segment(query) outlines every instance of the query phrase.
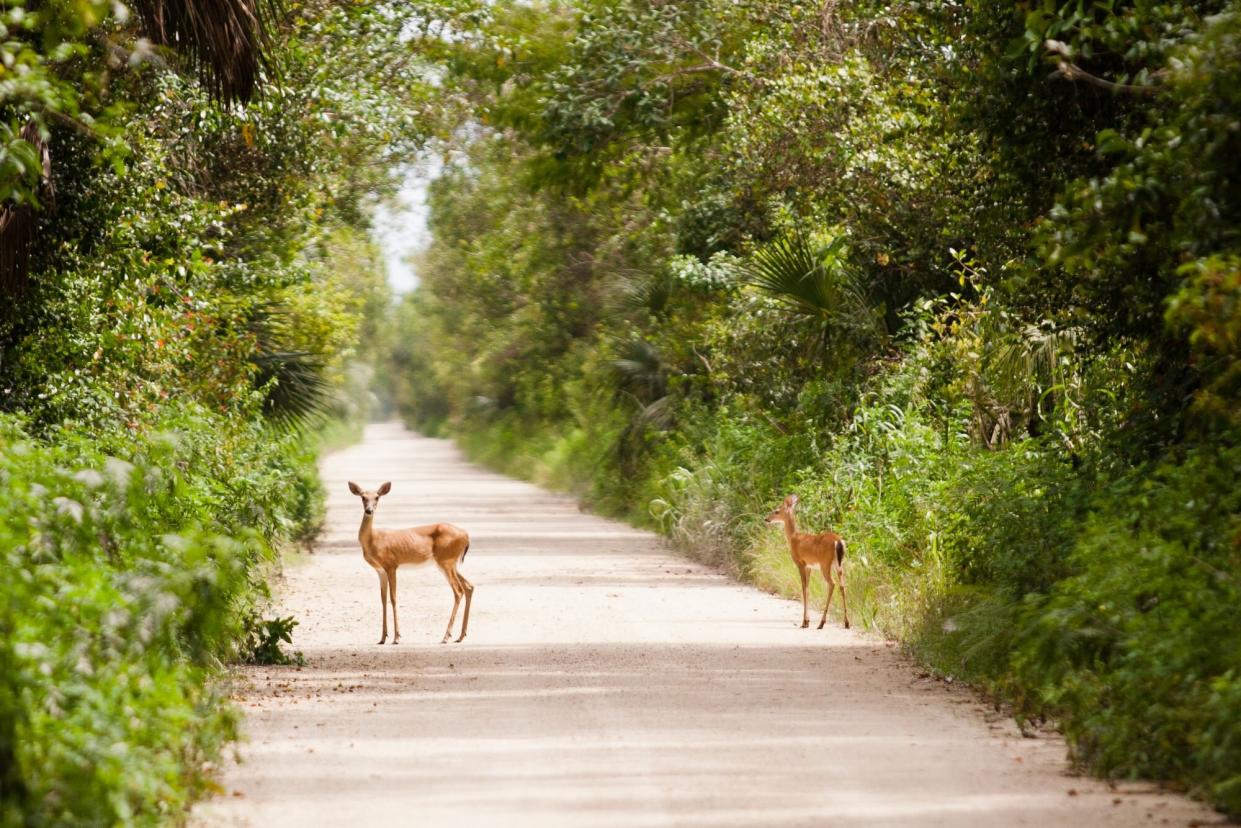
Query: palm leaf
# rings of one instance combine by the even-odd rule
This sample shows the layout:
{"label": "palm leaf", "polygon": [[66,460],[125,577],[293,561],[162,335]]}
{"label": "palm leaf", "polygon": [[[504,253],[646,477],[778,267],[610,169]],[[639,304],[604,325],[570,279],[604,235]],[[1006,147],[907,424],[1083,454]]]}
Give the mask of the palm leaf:
{"label": "palm leaf", "polygon": [[137,14],[144,32],[155,45],[171,49],[185,58],[211,96],[224,103],[245,103],[251,100],[263,71],[271,73],[274,68],[270,56],[273,45],[270,34],[281,11],[281,0],[134,0],[131,4]]}
{"label": "palm leaf", "polygon": [[803,233],[797,233],[779,238],[756,251],[742,266],[743,275],[748,283],[768,293],[795,312],[825,319],[842,312],[849,312],[864,304],[851,270],[846,265],[844,257],[844,238],[839,236],[826,245],[817,249]]}
{"label": "palm leaf", "polygon": [[815,246],[806,235],[799,232],[778,238],[753,253],[740,267],[743,279],[749,284],[767,293],[792,312],[815,321],[818,327],[817,346],[825,355],[837,345],[855,351],[858,344],[879,337],[879,323],[874,310],[867,302],[858,277],[848,263],[844,237],[836,237],[825,245]]}
{"label": "palm leaf", "polygon": [[325,414],[331,400],[331,386],[325,374],[325,364],[318,354],[288,349],[284,344],[287,340],[287,315],[278,302],[273,301],[255,308],[251,313],[249,327],[255,339],[253,387],[264,394],[262,409],[269,421],[280,428],[299,428]]}
{"label": "palm leaf", "polygon": [[616,311],[624,314],[641,313],[657,318],[661,317],[668,312],[679,286],[675,276],[665,271],[654,274],[637,274],[624,277],[613,304]]}
{"label": "palm leaf", "polygon": [[990,351],[985,367],[1002,395],[1012,401],[1021,403],[1033,410],[1037,410],[1042,396],[1050,389],[1066,386],[1071,379],[1062,367],[1065,357],[1075,353],[1080,344],[1080,332],[1077,328],[1057,326],[1048,319],[1041,323],[1028,325],[1017,332],[1003,337]]}
{"label": "palm leaf", "polygon": [[330,396],[330,386],[323,374],[324,363],[315,355],[308,352],[272,352],[258,354],[253,358],[257,369],[254,381],[255,387],[266,392],[262,411],[272,422],[282,427],[298,427],[325,414]]}
{"label": "palm leaf", "polygon": [[618,389],[632,396],[642,404],[647,405],[664,397],[667,389],[667,380],[665,367],[661,356],[655,346],[641,339],[636,339],[623,344],[619,357],[611,362]]}

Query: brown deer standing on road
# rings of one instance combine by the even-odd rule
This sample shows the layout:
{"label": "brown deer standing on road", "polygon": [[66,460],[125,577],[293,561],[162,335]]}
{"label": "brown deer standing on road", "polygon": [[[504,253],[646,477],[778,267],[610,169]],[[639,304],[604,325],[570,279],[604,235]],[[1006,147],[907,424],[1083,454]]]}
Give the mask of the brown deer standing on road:
{"label": "brown deer standing on road", "polygon": [[783,523],[793,560],[799,569],[803,601],[803,620],[801,625],[804,629],[809,626],[807,603],[809,569],[818,567],[829,590],[818,629],[822,629],[826,622],[835,587],[839,584],[844,614],[844,628],[849,628],[845,590],[844,570],[845,543],[841,536],[832,532],[813,534],[797,532],[794,513],[799,501],[797,494],[791,494],[765,518],[769,524]]}
{"label": "brown deer standing on road", "polygon": [[399,643],[400,635],[397,617],[396,576],[398,567],[403,564],[420,565],[433,560],[448,581],[454,595],[454,605],[442,643],[449,642],[459,604],[464,593],[465,605],[461,632],[456,641],[461,642],[466,635],[474,586],[458,572],[458,566],[464,559],[469,547],[469,537],[466,531],[451,524],[437,523],[400,530],[381,530],[373,527],[373,517],[379,498],[391,491],[391,482],[385,482],[376,491],[363,491],[355,482],[348,482],[349,490],[362,499],[364,512],[358,536],[365,561],[379,573],[382,621],[382,636],[377,644],[384,644],[387,638],[387,603],[391,599],[394,633],[392,644]]}

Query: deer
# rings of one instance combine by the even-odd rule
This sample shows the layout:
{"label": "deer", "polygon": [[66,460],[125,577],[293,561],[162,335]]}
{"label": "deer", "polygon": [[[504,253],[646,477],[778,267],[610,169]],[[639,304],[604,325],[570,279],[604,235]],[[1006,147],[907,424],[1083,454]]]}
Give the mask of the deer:
{"label": "deer", "polygon": [[765,518],[768,524],[783,524],[791,555],[800,575],[803,606],[802,629],[809,626],[807,594],[810,568],[818,568],[827,586],[827,597],[818,629],[825,626],[835,587],[839,585],[844,615],[844,628],[849,628],[845,587],[844,564],[846,546],[842,536],[830,531],[816,534],[798,532],[794,513],[799,502],[797,494],[791,494]]}
{"label": "deer", "polygon": [[458,570],[470,546],[468,533],[459,527],[446,523],[436,523],[398,530],[384,530],[373,527],[374,514],[380,498],[391,491],[391,482],[385,482],[376,490],[363,490],[351,480],[348,484],[350,492],[362,499],[363,514],[358,536],[364,559],[378,574],[380,587],[382,634],[378,644],[383,645],[388,638],[387,605],[391,602],[394,635],[391,644],[396,645],[401,640],[397,613],[397,568],[404,564],[419,566],[433,561],[444,575],[453,591],[454,602],[447,628],[441,643],[449,642],[463,594],[465,602],[461,631],[456,643],[463,641],[466,636],[474,587]]}

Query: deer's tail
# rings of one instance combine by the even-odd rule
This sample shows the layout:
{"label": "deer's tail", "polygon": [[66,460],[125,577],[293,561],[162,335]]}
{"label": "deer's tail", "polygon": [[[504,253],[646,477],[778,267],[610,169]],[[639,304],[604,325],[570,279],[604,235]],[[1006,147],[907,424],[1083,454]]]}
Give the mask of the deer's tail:
{"label": "deer's tail", "polygon": [[465,549],[462,554],[461,561],[463,562],[467,554],[470,547],[469,541],[467,539],[467,543]]}
{"label": "deer's tail", "polygon": [[846,549],[845,543],[842,539],[838,539],[835,544],[835,553],[837,565],[842,567]]}

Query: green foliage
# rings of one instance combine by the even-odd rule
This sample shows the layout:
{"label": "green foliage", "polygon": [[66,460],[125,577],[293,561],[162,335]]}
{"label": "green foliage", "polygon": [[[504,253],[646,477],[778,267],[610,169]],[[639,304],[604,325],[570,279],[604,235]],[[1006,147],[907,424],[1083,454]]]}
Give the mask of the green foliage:
{"label": "green foliage", "polygon": [[115,436],[105,453],[91,440],[66,435],[51,444],[34,442],[8,417],[0,428],[0,478],[8,495],[0,511],[0,544],[8,577],[0,588],[0,660],[7,668],[0,680],[0,733],[8,734],[9,782],[0,809],[4,824],[158,824],[171,819],[208,783],[203,767],[235,733],[234,714],[205,680],[220,661],[237,657],[243,619],[264,595],[259,564],[271,560],[275,528],[295,519],[285,511],[286,491],[299,484],[279,441],[255,442],[251,433],[230,436],[200,412],[191,412],[150,437]]}
{"label": "green foliage", "polygon": [[1062,713],[1065,730],[1079,759],[1107,774],[1179,779],[1233,814],[1241,810],[1241,756],[1235,702],[1241,677],[1241,588],[1237,539],[1241,534],[1241,499],[1236,482],[1241,466],[1241,453],[1235,447],[1192,448],[1183,459],[1155,463],[1113,480],[1100,491],[1064,562],[1072,576],[1059,580],[1047,592],[1031,595],[1019,615],[1024,630],[1013,659],[1016,677],[1032,710]]}
{"label": "green foliage", "polygon": [[304,659],[300,651],[290,655],[283,650],[282,643],[292,644],[292,632],[299,622],[291,616],[266,619],[257,614],[252,614],[247,623],[247,636],[244,649],[247,653],[246,660],[251,663],[263,665],[304,665]]}

